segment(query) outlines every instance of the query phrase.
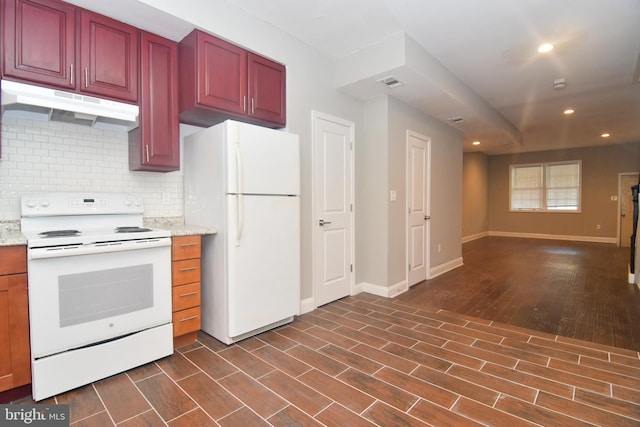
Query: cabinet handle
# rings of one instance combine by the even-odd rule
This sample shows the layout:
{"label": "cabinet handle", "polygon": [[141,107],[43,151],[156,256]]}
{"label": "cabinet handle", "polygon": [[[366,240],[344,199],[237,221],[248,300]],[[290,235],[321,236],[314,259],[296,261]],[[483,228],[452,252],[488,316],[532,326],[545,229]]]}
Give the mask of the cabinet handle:
{"label": "cabinet handle", "polygon": [[251,98],[251,114],[254,114],[255,112],[254,98]]}
{"label": "cabinet handle", "polygon": [[185,294],[180,294],[180,297],[184,297],[198,294],[197,290],[192,292],[184,293]]}
{"label": "cabinet handle", "polygon": [[186,247],[195,246],[199,244],[197,243],[183,243],[185,244],[180,244],[181,247]]}
{"label": "cabinet handle", "polygon": [[72,63],[70,66],[70,85],[73,86],[74,82],[74,66]]}
{"label": "cabinet handle", "polygon": [[149,162],[149,146],[147,145],[145,145],[146,155],[146,162]]}
{"label": "cabinet handle", "polygon": [[198,317],[197,315],[189,317],[182,319],[180,319],[179,322],[183,322],[195,319],[199,318]]}
{"label": "cabinet handle", "polygon": [[183,268],[179,270],[182,272],[190,271],[194,270],[196,270],[199,268],[195,267],[189,267],[187,268]]}
{"label": "cabinet handle", "polygon": [[85,88],[88,88],[88,67],[85,67]]}
{"label": "cabinet handle", "polygon": [[243,96],[243,111],[246,112],[246,96]]}

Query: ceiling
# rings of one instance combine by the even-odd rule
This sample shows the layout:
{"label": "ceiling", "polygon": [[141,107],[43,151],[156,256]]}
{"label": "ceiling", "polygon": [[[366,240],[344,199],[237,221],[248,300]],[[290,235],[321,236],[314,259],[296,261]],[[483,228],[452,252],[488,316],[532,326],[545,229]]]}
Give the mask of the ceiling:
{"label": "ceiling", "polygon": [[[272,24],[335,60],[339,64],[377,52],[376,46],[400,35],[421,48],[404,64],[388,69],[374,67],[370,75],[339,85],[340,89],[363,100],[386,93],[462,131],[464,135],[464,152],[482,151],[488,154],[556,149],[640,141],[640,0],[272,0],[225,0],[250,14]],[[403,82],[404,86],[389,88],[376,81],[390,75]],[[544,42],[554,43],[554,49],[546,54],[537,53],[537,47]],[[553,89],[556,79],[564,79],[564,89]],[[573,115],[562,114],[567,107],[575,110]],[[421,64],[422,70],[412,66],[409,62]],[[451,118],[461,118],[462,122],[452,123]],[[385,64],[386,58],[379,56],[378,61]],[[605,132],[611,134],[607,139],[600,136]],[[479,146],[472,145],[472,141],[481,141]]]}
{"label": "ceiling", "polygon": [[[557,149],[634,142],[640,142],[640,0],[221,0],[288,33],[336,62],[335,85],[339,90],[365,101],[384,94],[388,94],[461,131],[464,135],[464,152],[480,151],[490,154]],[[96,2],[92,0],[66,0],[72,3],[128,22],[178,41],[192,25],[148,7],[155,0]],[[390,88],[377,81],[390,75],[401,81],[403,86]],[[538,54],[537,47],[544,42],[554,43],[555,48],[547,54]],[[564,89],[553,89],[556,79],[564,79]],[[576,110],[570,117],[562,113],[568,107]],[[605,132],[611,134],[607,139],[600,136]],[[453,124],[453,117],[462,120]]]}

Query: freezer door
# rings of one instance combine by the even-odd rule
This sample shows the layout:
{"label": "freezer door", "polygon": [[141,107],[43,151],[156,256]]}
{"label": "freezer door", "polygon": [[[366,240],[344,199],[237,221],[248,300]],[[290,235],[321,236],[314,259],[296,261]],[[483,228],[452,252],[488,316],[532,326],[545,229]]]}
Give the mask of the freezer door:
{"label": "freezer door", "polygon": [[229,121],[225,123],[227,127],[227,147],[226,151],[227,159],[227,193],[234,194],[300,194],[300,165],[299,138],[294,134],[243,123]]}
{"label": "freezer door", "polygon": [[[244,196],[228,196],[229,225],[227,242],[228,264],[228,337],[235,337],[299,314],[300,298],[300,248],[299,197]],[[240,213],[241,225],[236,222]]]}

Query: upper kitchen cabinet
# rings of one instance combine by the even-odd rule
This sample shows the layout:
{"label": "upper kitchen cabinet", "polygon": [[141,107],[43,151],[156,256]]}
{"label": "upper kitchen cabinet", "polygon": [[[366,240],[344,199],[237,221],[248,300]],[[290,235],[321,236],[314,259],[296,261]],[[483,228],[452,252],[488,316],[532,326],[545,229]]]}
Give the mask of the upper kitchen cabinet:
{"label": "upper kitchen cabinet", "polygon": [[209,126],[231,118],[275,128],[284,127],[286,123],[286,70],[285,66],[250,52],[240,47],[198,30],[194,30],[179,43],[180,91],[180,121],[201,126]]}
{"label": "upper kitchen cabinet", "polygon": [[136,102],[138,98],[138,30],[134,27],[98,14],[83,10],[80,14],[80,55],[79,59],[81,75],[81,85],[80,90],[98,95]]}
{"label": "upper kitchen cabinet", "polygon": [[248,97],[250,101],[249,109],[248,113],[250,117],[278,125],[283,128],[286,124],[286,71],[283,65],[249,52],[248,57]]}
{"label": "upper kitchen cabinet", "polygon": [[114,99],[132,102],[138,101],[138,29],[120,22],[73,6],[57,0],[4,0],[3,13],[3,76]]}
{"label": "upper kitchen cabinet", "polygon": [[130,170],[143,171],[166,172],[180,170],[179,145],[178,88],[178,50],[177,43],[149,33],[142,31],[141,36],[140,87],[140,107],[139,126],[129,133],[129,162]]}
{"label": "upper kitchen cabinet", "polygon": [[76,86],[75,68],[75,7],[55,0],[5,0],[3,14],[3,37],[4,41],[3,60],[3,75],[73,90]]}

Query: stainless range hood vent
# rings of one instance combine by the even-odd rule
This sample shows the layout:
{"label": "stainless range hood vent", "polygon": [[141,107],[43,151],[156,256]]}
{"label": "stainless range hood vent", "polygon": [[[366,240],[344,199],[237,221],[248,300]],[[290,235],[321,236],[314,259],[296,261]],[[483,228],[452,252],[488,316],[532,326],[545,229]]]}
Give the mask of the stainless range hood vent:
{"label": "stainless range hood vent", "polygon": [[49,120],[88,126],[94,126],[98,123],[110,124],[124,126],[130,130],[138,126],[139,107],[135,105],[97,98],[90,96],[6,80],[1,80],[2,97],[1,102],[3,115],[9,111],[33,113],[39,113],[43,115]]}

